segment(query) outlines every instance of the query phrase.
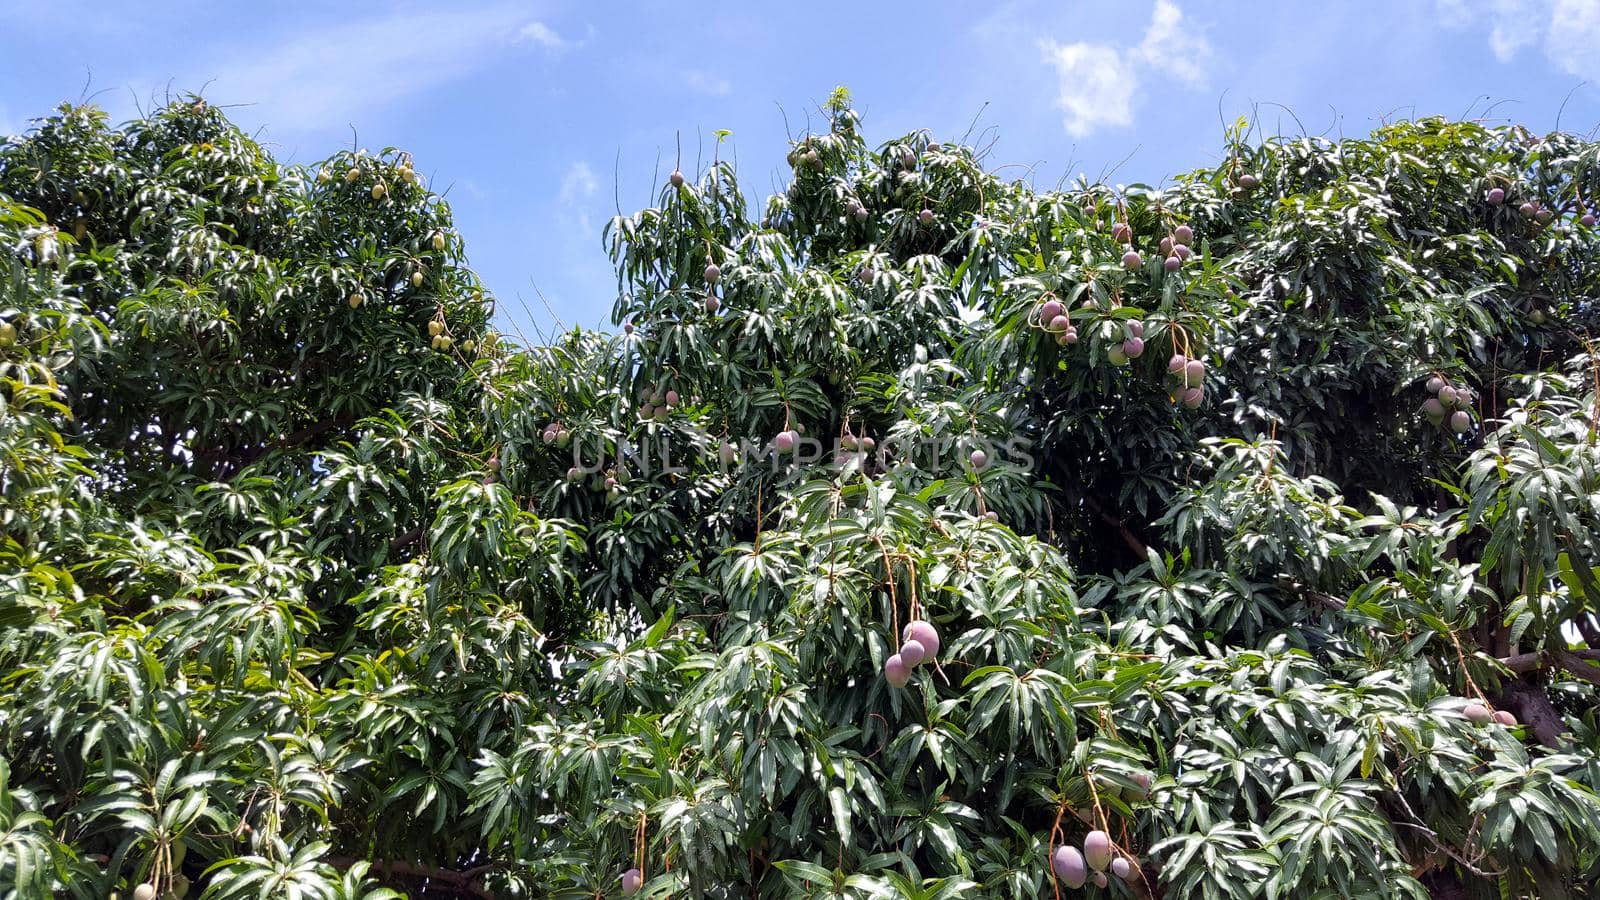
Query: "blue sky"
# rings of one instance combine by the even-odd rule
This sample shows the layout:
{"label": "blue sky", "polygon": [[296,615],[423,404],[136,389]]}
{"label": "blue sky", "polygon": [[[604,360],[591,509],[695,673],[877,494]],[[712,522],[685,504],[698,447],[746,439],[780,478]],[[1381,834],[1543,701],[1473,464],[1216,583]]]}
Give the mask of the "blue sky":
{"label": "blue sky", "polygon": [[946,141],[960,138],[975,120],[996,171],[1047,186],[1081,172],[1122,182],[1153,181],[1216,160],[1222,121],[1256,109],[1266,129],[1308,132],[1361,135],[1385,119],[1438,113],[1521,121],[1540,131],[1560,124],[1587,133],[1600,121],[1600,0],[1346,0],[1336,3],[1137,0],[1106,2],[733,3],[602,2],[169,3],[0,2],[0,132],[15,132],[59,102],[89,95],[121,120],[169,91],[201,90],[289,161],[312,162],[351,144],[408,148],[433,188],[447,191],[474,266],[499,299],[501,325],[535,335],[553,324],[596,326],[607,320],[616,285],[599,237],[607,216],[651,204],[682,139],[686,170],[709,154],[712,130],[728,128],[746,188],[763,198],[783,181],[786,130],[801,131],[835,84],[851,87],[873,143],[924,126]]}

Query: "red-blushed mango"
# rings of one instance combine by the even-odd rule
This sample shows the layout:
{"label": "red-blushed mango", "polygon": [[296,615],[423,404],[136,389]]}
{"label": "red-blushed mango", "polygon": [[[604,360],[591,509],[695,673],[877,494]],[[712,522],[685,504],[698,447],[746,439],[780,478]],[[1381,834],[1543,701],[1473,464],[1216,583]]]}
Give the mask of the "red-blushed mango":
{"label": "red-blushed mango", "polygon": [[622,873],[621,880],[621,890],[624,895],[631,895],[637,892],[642,885],[642,872],[636,868],[631,868]]}
{"label": "red-blushed mango", "polygon": [[930,659],[937,657],[940,649],[940,637],[937,629],[933,624],[924,620],[913,620],[904,627],[902,637],[903,641],[916,641],[922,645],[926,652],[926,657]]}
{"label": "red-blushed mango", "polygon": [[1174,229],[1173,237],[1177,244],[1187,245],[1192,242],[1194,235],[1192,227],[1186,224],[1183,224]]}
{"label": "red-blushed mango", "polygon": [[1057,317],[1062,315],[1064,311],[1062,304],[1058,300],[1052,299],[1042,303],[1039,309],[1039,318],[1041,322],[1050,323]]}
{"label": "red-blushed mango", "polygon": [[1084,857],[1090,867],[1097,871],[1102,871],[1109,865],[1113,854],[1110,836],[1107,832],[1100,830],[1089,831],[1084,840]]}
{"label": "red-blushed mango", "polygon": [[1056,849],[1052,858],[1052,868],[1057,878],[1068,887],[1076,889],[1083,887],[1088,877],[1088,872],[1085,860],[1077,848],[1063,845]]}
{"label": "red-blushed mango", "polygon": [[1133,877],[1133,871],[1132,866],[1127,858],[1120,856],[1113,860],[1110,866],[1110,872],[1123,881],[1131,881]]}
{"label": "red-blushed mango", "polygon": [[884,672],[885,678],[891,686],[898,688],[904,688],[908,682],[912,671],[898,652],[887,659],[884,666]]}
{"label": "red-blushed mango", "polygon": [[1476,724],[1485,724],[1492,720],[1492,715],[1489,709],[1483,705],[1478,703],[1470,703],[1462,708],[1462,714],[1470,721]]}
{"label": "red-blushed mango", "polygon": [[1129,270],[1136,270],[1142,267],[1143,264],[1141,255],[1136,250],[1129,250],[1122,256],[1122,263],[1125,268]]}
{"label": "red-blushed mango", "polygon": [[1095,872],[1092,879],[1097,888],[1106,888],[1108,884],[1108,876],[1103,872]]}
{"label": "red-blushed mango", "polygon": [[927,657],[926,647],[917,640],[908,640],[903,642],[898,654],[906,665],[913,668],[923,662]]}
{"label": "red-blushed mango", "polygon": [[1514,727],[1519,723],[1514,714],[1505,710],[1498,710],[1493,713],[1493,718],[1495,722],[1506,727]]}

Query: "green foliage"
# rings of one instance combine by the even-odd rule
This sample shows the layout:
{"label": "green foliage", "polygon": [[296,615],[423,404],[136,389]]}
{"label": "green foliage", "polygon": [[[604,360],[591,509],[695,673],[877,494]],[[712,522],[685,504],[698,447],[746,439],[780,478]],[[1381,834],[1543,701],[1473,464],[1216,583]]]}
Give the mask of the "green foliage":
{"label": "green foliage", "polygon": [[[1600,146],[1575,136],[1425,119],[1345,141],[1226,139],[1225,162],[1160,189],[1082,183],[1047,192],[989,174],[976,150],[913,133],[872,148],[843,88],[827,102],[828,128],[793,143],[791,185],[758,207],[722,159],[604,232],[619,278],[614,335],[575,331],[544,347],[517,347],[489,327],[492,312],[449,217],[400,152],[342,153],[311,169],[282,165],[198,97],[117,128],[92,108],[66,106],[0,151],[0,897],[103,897],[145,883],[213,898],[450,896],[614,897],[624,869],[642,869],[644,896],[1055,897],[1051,852],[1103,829],[1136,866],[1095,895],[1189,897],[1585,897],[1600,874],[1600,505],[1594,322],[1600,259],[1585,205],[1600,187]],[[910,619],[934,622],[943,646],[898,689],[882,675]],[[1462,390],[1459,432],[1429,421],[1430,378]],[[1193,255],[1169,271],[1157,242],[1189,228]],[[1516,713],[1516,726],[1470,722],[1469,702]],[[1170,374],[1172,356],[1203,362],[1204,374]],[[1058,302],[1071,333],[1040,318]],[[1121,226],[1143,258],[1126,266]]]}

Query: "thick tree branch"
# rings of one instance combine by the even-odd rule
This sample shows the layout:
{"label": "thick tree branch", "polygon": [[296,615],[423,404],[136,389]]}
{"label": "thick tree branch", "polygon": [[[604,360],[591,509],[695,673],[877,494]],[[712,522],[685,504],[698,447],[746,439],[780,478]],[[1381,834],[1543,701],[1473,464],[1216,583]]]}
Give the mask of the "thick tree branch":
{"label": "thick tree branch", "polygon": [[1589,660],[1600,659],[1593,651],[1564,651],[1557,651],[1554,655],[1561,668],[1575,676],[1595,684],[1600,684],[1600,668],[1589,664]]}
{"label": "thick tree branch", "polygon": [[1600,627],[1597,627],[1589,614],[1584,614],[1571,621],[1583,636],[1590,648],[1600,648]]}
{"label": "thick tree branch", "polygon": [[[1534,651],[1501,658],[1496,660],[1503,666],[1514,673],[1523,674],[1548,668],[1553,663],[1560,663],[1563,668],[1568,668],[1561,656],[1571,657],[1580,663],[1590,660],[1600,661],[1600,650],[1586,650],[1573,651]],[[1579,676],[1589,678],[1585,673]],[[1594,671],[1600,674],[1600,668]]]}
{"label": "thick tree branch", "polygon": [[390,552],[396,552],[406,548],[420,541],[425,531],[424,526],[419,526],[396,536],[390,541]]}
{"label": "thick tree branch", "polygon": [[268,445],[255,449],[251,454],[247,454],[243,464],[247,465],[270,450],[298,447],[315,437],[335,428],[344,427],[354,423],[355,418],[347,414],[328,417],[306,426]]}
{"label": "thick tree branch", "polygon": [[1085,505],[1105,522],[1113,526],[1118,532],[1120,537],[1130,550],[1142,560],[1148,559],[1150,549],[1128,527],[1124,521],[1108,513],[1094,497],[1086,494],[1084,498]]}
{"label": "thick tree branch", "polygon": [[1280,579],[1277,583],[1279,588],[1288,592],[1300,594],[1307,598],[1332,611],[1343,611],[1347,610],[1347,604],[1334,596],[1287,579]]}
{"label": "thick tree branch", "polygon": [[[493,869],[492,865],[479,866],[469,870],[461,871],[433,867],[401,861],[365,860],[371,863],[371,873],[380,877],[396,877],[414,880],[426,880],[446,889],[488,900],[494,900],[494,894],[481,886],[475,879]],[[353,857],[327,857],[326,862],[339,869],[348,869],[359,861]]]}
{"label": "thick tree branch", "polygon": [[198,447],[191,452],[198,458],[220,462],[230,477],[273,450],[297,447],[328,431],[353,424],[357,420],[354,416],[343,414],[326,417],[279,438],[259,445],[244,447]]}
{"label": "thick tree branch", "polygon": [[1561,747],[1567,729],[1559,713],[1554,707],[1543,687],[1523,679],[1508,683],[1497,705],[1510,708],[1541,744],[1551,748]]}

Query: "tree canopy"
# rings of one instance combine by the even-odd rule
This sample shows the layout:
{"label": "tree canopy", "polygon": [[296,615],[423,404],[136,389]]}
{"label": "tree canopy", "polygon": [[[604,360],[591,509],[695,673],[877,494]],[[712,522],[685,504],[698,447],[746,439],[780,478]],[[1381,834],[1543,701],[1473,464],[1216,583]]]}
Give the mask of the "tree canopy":
{"label": "tree canopy", "polygon": [[763,203],[745,194],[727,160],[664,178],[655,206],[611,221],[602,238],[618,274],[612,333],[576,329],[533,347],[501,334],[447,207],[398,150],[342,152],[315,166],[283,165],[198,96],[117,127],[92,106],[64,106],[0,148],[0,897],[98,898],[751,897],[1581,898],[1600,880],[1600,358],[1591,342],[1600,290],[1600,144],[1569,133],[1433,119],[1392,123],[1363,138],[1260,137],[1243,120],[1223,134],[1222,162],[1155,186],[1081,182],[1046,191],[994,173],[976,149],[919,131],[872,145],[842,89],[827,101],[825,127],[792,141],[789,184]]}

